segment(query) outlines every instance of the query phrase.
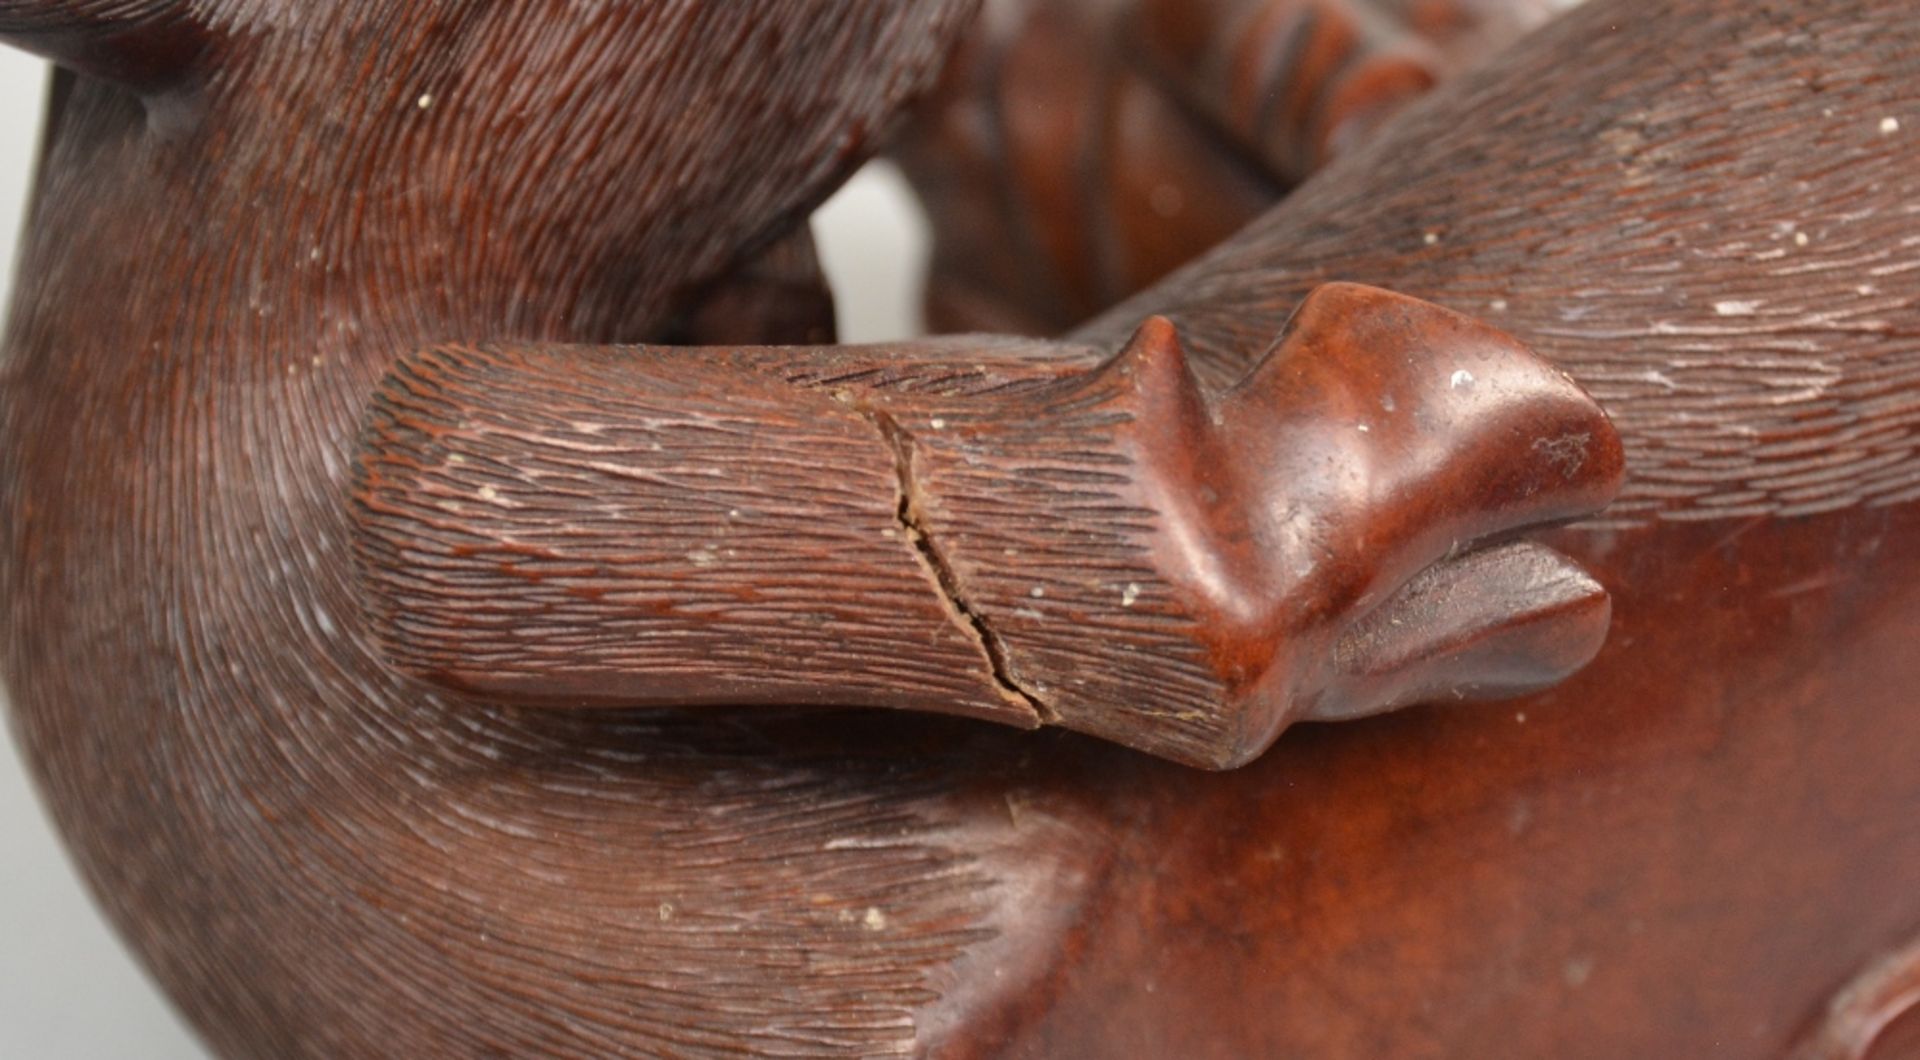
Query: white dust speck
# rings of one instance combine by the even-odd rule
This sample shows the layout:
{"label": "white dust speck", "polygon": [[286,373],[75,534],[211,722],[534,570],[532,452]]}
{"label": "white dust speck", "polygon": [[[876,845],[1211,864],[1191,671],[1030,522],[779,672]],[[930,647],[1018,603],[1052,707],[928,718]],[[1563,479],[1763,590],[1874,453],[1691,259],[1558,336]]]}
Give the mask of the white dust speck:
{"label": "white dust speck", "polygon": [[873,932],[884,930],[887,924],[887,920],[883,912],[876,907],[869,907],[862,919],[862,923],[866,930]]}
{"label": "white dust speck", "polygon": [[484,501],[492,502],[498,499],[498,491],[492,485],[483,485],[478,492],[479,498]]}
{"label": "white dust speck", "polygon": [[1901,127],[1901,122],[1895,117],[1889,116],[1882,119],[1879,126],[1880,132],[1884,135],[1891,135],[1900,131]]}
{"label": "white dust speck", "polygon": [[1714,303],[1714,309],[1717,314],[1724,317],[1752,316],[1762,304],[1757,301],[1746,301],[1728,300]]}
{"label": "white dust speck", "polygon": [[1460,389],[1473,386],[1475,379],[1474,375],[1465,369],[1459,369],[1452,373],[1450,381],[1452,389]]}
{"label": "white dust speck", "polygon": [[1044,587],[1040,586],[1034,586],[1030,591],[1030,596],[1035,599],[1040,599],[1045,597],[1046,593]]}
{"label": "white dust speck", "polygon": [[1129,608],[1133,606],[1140,596],[1141,588],[1137,583],[1129,583],[1122,594],[1122,606]]}
{"label": "white dust speck", "polygon": [[946,420],[939,418],[935,418],[930,421],[930,426],[935,430],[943,430],[946,426]]}
{"label": "white dust speck", "polygon": [[431,94],[422,94],[417,101],[418,108],[424,111],[430,109],[435,101]]}
{"label": "white dust speck", "polygon": [[1563,967],[1563,979],[1569,987],[1577,989],[1585,985],[1590,978],[1595,966],[1595,961],[1589,957],[1577,957],[1567,962]]}

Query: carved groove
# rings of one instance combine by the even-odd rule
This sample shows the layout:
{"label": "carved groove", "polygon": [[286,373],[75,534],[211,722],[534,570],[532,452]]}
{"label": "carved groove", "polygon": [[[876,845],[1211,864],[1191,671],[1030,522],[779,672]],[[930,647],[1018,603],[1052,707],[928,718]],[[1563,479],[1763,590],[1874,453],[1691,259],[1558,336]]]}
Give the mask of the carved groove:
{"label": "carved groove", "polygon": [[958,578],[935,543],[922,509],[914,467],[914,444],[912,436],[885,412],[869,409],[868,414],[889,445],[894,456],[899,495],[895,519],[957,623],[978,643],[996,685],[1010,700],[1032,711],[1049,725],[1059,721],[1040,699],[1018,685],[1009,667],[1004,646],[982,616],[968,604]]}

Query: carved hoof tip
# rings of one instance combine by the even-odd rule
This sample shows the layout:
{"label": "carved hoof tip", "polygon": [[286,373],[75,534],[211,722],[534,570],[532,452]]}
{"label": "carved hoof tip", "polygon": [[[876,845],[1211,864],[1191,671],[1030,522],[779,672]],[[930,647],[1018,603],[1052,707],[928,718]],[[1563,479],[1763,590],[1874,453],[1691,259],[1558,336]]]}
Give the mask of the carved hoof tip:
{"label": "carved hoof tip", "polygon": [[1541,545],[1515,540],[1527,532],[1593,516],[1614,498],[1624,474],[1622,443],[1603,410],[1566,374],[1494,328],[1446,309],[1379,289],[1344,283],[1320,287],[1305,299],[1269,356],[1222,400],[1221,418],[1251,509],[1287,512],[1287,522],[1253,532],[1279,553],[1269,584],[1287,604],[1281,618],[1243,630],[1240,639],[1279,638],[1295,646],[1242,691],[1239,739],[1208,764],[1225,768],[1252,760],[1292,721],[1353,719],[1420,702],[1495,698],[1535,691],[1563,681],[1591,660],[1603,644],[1612,612],[1607,592],[1569,559]]}
{"label": "carved hoof tip", "polygon": [[1603,645],[1611,620],[1611,598],[1602,586],[1565,556],[1535,543],[1517,542],[1480,549],[1427,567],[1386,602],[1345,631],[1334,647],[1335,676],[1328,692],[1303,716],[1308,720],[1345,720],[1420,702],[1508,698],[1548,688],[1573,675],[1590,662]]}
{"label": "carved hoof tip", "polygon": [[1289,330],[1300,341],[1337,342],[1369,361],[1341,365],[1413,409],[1412,430],[1373,462],[1379,482],[1404,482],[1402,502],[1416,518],[1402,520],[1400,569],[1414,568],[1335,638],[1328,686],[1303,716],[1317,721],[1356,717],[1428,700],[1500,698],[1540,690],[1562,681],[1591,661],[1604,642],[1612,611],[1607,591],[1569,559],[1541,545],[1513,541],[1521,533],[1597,514],[1616,495],[1625,472],[1621,442],[1604,412],[1571,378],[1512,338],[1476,320],[1390,292],[1342,284],[1315,291]]}

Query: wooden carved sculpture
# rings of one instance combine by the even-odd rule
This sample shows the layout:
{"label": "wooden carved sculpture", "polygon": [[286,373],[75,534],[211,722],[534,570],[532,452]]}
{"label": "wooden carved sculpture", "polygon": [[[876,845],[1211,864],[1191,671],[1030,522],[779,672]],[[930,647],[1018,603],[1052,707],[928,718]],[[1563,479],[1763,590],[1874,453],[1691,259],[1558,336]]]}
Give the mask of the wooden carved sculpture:
{"label": "wooden carved sculpture", "polygon": [[939,329],[1053,333],[1069,328],[1146,286],[1246,226],[1335,155],[1364,141],[1386,118],[1567,5],[1550,0],[989,0],[975,31],[894,151],[927,204],[936,239],[927,315]]}
{"label": "wooden carved sculpture", "polygon": [[[13,718],[54,812],[109,912],[216,1051],[235,1056],[622,1055],[1862,1055],[1911,1039],[1920,849],[1914,524],[1920,92],[1908,77],[1920,32],[1900,0],[1594,0],[1414,105],[1229,244],[1064,341],[963,337],[876,348],[818,346],[831,322],[800,222],[937,75],[975,13],[969,2],[644,3],[0,1],[0,34],[61,61],[0,394],[0,602]],[[1283,727],[1432,700],[1528,690],[1519,703],[1409,710],[1355,725]]]}
{"label": "wooden carved sculpture", "polygon": [[1104,365],[1092,350],[959,340],[923,350],[444,348],[402,363],[377,396],[356,496],[375,635],[405,671],[488,700],[571,705],[824,704],[912,707],[1032,727],[1048,721],[1199,766],[1236,767],[1263,753],[1291,718],[1343,719],[1454,691],[1516,692],[1555,682],[1593,656],[1608,624],[1606,595],[1579,570],[1512,532],[1597,512],[1615,489],[1622,462],[1611,425],[1570,381],[1490,329],[1431,307],[1367,289],[1329,285],[1307,301],[1262,366],[1216,400],[1202,395],[1170,323],[1153,319]]}

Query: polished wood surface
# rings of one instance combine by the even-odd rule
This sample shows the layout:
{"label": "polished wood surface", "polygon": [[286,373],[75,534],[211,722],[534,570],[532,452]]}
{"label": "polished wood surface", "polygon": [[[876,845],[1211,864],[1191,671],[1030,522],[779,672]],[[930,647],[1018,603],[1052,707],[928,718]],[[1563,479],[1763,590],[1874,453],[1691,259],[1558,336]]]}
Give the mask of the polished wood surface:
{"label": "polished wood surface", "polygon": [[[1223,410],[1280,337],[1378,326],[1382,304],[1482,336],[1525,389],[1587,425],[1595,413],[1521,344],[1567,370],[1609,413],[1625,460],[1619,500],[1569,528],[1456,556],[1464,576],[1506,556],[1572,557],[1612,596],[1612,629],[1592,664],[1553,689],[1503,704],[1440,703],[1342,725],[1297,725],[1245,768],[1209,773],[1057,728],[1032,732],[922,712],[530,705],[516,689],[445,690],[391,665],[407,644],[463,646],[380,605],[379,578],[433,571],[434,550],[384,560],[359,502],[435,500],[434,518],[483,510],[417,482],[453,455],[504,454],[485,475],[443,481],[520,500],[541,441],[604,409],[762,404],[753,423],[807,437],[790,497],[811,504],[836,437],[849,445],[849,512],[898,531],[899,454],[814,407],[836,358],[882,357],[864,387],[905,378],[929,351],[747,350],[746,341],[815,342],[822,317],[795,225],[935,76],[972,16],[971,4],[170,4],[0,3],[0,32],[74,66],[57,94],[0,389],[0,654],[21,740],[82,867],[118,925],[216,1051],[233,1056],[709,1055],[1170,1056],[1897,1056],[1912,1039],[1920,867],[1920,569],[1915,419],[1920,253],[1920,30],[1903,0],[1592,0],[1404,110],[1242,235],[1063,342],[1024,344],[1074,381],[1130,348],[1154,371],[1182,363],[1224,453],[1206,473],[1243,469],[1250,423]],[[965,545],[965,499],[1012,504],[1007,475],[975,487],[967,458],[1044,432],[1046,415],[1012,416],[1014,386],[948,449],[919,396],[900,409],[927,453],[932,540]],[[1358,335],[1324,365],[1324,390],[1279,402],[1273,432],[1325,430],[1390,372],[1333,379],[1383,349],[1455,351]],[[1050,616],[1019,628],[1019,566],[951,553],[1012,646],[1058,638],[1068,670],[1105,645]],[[1537,451],[1447,431],[1438,483]],[[554,547],[592,558],[657,495],[631,476],[621,519]],[[903,627],[945,588],[896,545]],[[853,683],[898,631],[880,629],[808,688]],[[1486,487],[1417,499],[1490,532]],[[1308,294],[1333,282],[1394,290],[1317,319]],[[967,678],[983,671],[951,615],[924,615]],[[472,623],[530,597],[496,564]],[[1603,498],[1609,475],[1582,465],[1575,502],[1551,515],[1581,517]],[[538,681],[569,681],[580,659],[501,636],[496,649],[560,661]],[[963,339],[935,351],[965,364],[1020,344]],[[1416,584],[1432,550],[1418,542],[1386,584]],[[541,409],[592,368],[596,393]],[[1291,491],[1303,482],[1291,449],[1269,465]],[[398,431],[403,397],[438,441]],[[1366,454],[1358,424],[1322,454]],[[658,349],[671,340],[720,344],[704,356]],[[1370,527],[1393,503],[1326,525]]]}

